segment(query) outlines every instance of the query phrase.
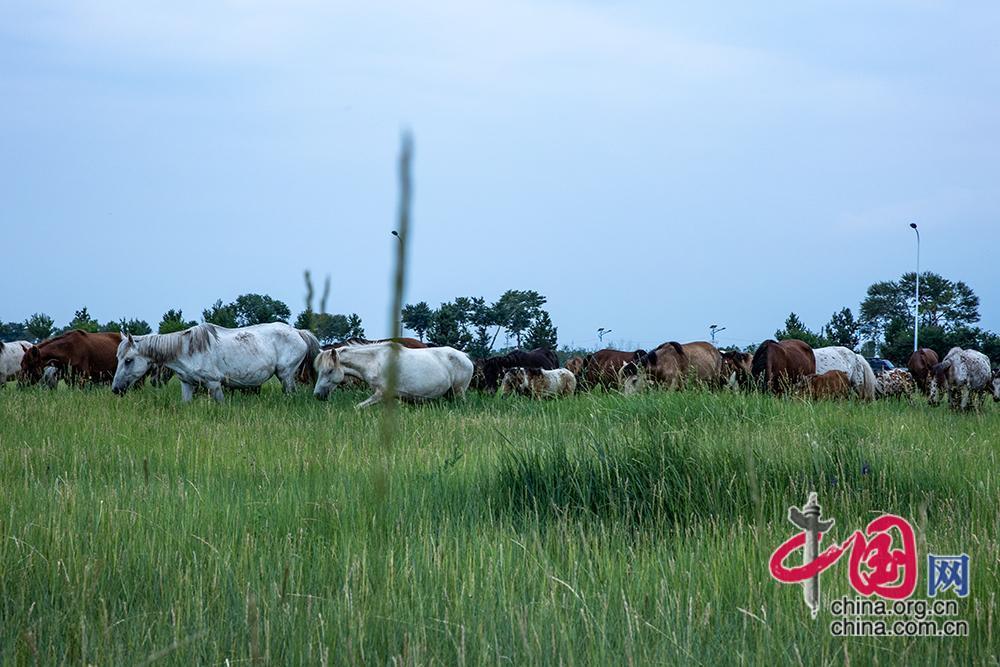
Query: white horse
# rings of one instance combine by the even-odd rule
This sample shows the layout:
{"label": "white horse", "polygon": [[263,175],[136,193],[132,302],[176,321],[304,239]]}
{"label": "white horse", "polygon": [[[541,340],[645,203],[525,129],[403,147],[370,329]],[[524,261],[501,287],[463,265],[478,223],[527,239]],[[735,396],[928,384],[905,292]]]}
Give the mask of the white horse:
{"label": "white horse", "polygon": [[7,342],[0,341],[0,388],[9,380],[15,377],[20,371],[21,361],[27,349],[31,347],[32,343],[22,340],[17,341]]}
{"label": "white horse", "polygon": [[396,343],[386,342],[373,344],[352,345],[324,351],[317,356],[314,363],[318,376],[314,390],[315,397],[324,401],[333,388],[347,376],[359,378],[368,384],[374,391],[373,395],[355,407],[364,408],[381,401],[388,385],[388,367],[393,349],[398,355],[397,397],[405,400],[416,401],[438,398],[451,391],[456,396],[463,396],[468,388],[474,371],[474,364],[465,353],[450,347],[415,349],[406,348]]}
{"label": "white horse", "polygon": [[816,365],[815,375],[820,375],[832,370],[838,370],[846,373],[856,394],[860,397],[867,400],[873,400],[876,395],[876,379],[874,373],[866,359],[848,348],[840,346],[831,346],[813,349]]}
{"label": "white horse", "polygon": [[223,401],[223,388],[257,388],[276,375],[287,394],[295,389],[296,373],[304,360],[308,363],[320,350],[319,341],[310,333],[279,322],[256,325],[235,329],[204,323],[176,333],[124,337],[117,351],[117,367],[112,386],[114,393],[122,394],[149,370],[151,364],[160,364],[175,372],[182,382],[182,400],[190,401],[196,388],[205,387],[216,401]]}
{"label": "white horse", "polygon": [[951,407],[963,410],[969,408],[974,394],[984,394],[996,391],[993,385],[989,358],[981,352],[954,347],[950,350],[942,361],[933,367],[929,393],[929,404],[934,405],[940,401],[943,392],[947,396]]}

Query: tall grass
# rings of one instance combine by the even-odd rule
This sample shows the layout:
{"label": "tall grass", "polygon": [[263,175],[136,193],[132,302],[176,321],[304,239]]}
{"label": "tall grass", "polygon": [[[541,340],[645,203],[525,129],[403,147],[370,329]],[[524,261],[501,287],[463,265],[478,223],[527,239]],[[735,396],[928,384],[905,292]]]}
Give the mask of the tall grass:
{"label": "tall grass", "polygon": [[[998,577],[998,412],[962,416],[923,405],[834,403],[810,404],[753,395],[651,393],[630,398],[592,394],[546,403],[481,396],[401,409],[393,448],[380,446],[379,414],[351,409],[364,393],[336,392],[329,404],[319,404],[304,390],[288,398],[269,384],[261,396],[231,395],[222,406],[203,400],[181,405],[176,384],[116,398],[105,391],[1,391],[0,411],[0,661],[30,663],[365,663],[528,664],[659,663],[996,663],[994,623]],[[784,517],[789,504],[801,504],[812,489],[844,534],[884,510],[910,517],[918,527],[920,552],[971,554],[973,593],[963,609],[972,631],[966,639],[836,639],[807,613],[798,587],[778,586],[767,574],[766,559],[793,530]],[[845,568],[840,564],[823,578],[825,599],[847,593]],[[389,476],[382,497],[373,482],[379,473]]]}

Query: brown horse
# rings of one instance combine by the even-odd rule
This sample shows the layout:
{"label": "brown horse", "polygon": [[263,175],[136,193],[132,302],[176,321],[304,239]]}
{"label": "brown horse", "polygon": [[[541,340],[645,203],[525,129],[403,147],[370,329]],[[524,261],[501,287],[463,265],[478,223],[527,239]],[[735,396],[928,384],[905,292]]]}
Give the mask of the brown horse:
{"label": "brown horse", "polygon": [[783,393],[805,376],[815,374],[816,366],[815,357],[811,347],[803,341],[795,339],[779,341],[765,340],[757,349],[752,360],[751,369],[753,377],[767,389],[778,395]]}
{"label": "brown horse", "polygon": [[683,387],[690,368],[690,361],[683,346],[675,341],[670,341],[660,345],[647,355],[647,361],[650,380],[661,387],[669,389],[679,389]]}
{"label": "brown horse", "polygon": [[637,375],[641,366],[645,367],[648,363],[646,351],[641,349],[630,352],[608,349],[603,349],[586,357],[579,375],[582,385],[586,388],[602,386],[608,389],[614,389],[621,390],[625,388],[626,380]]}
{"label": "brown horse", "polygon": [[102,383],[111,381],[115,374],[117,363],[116,352],[122,336],[115,332],[90,333],[79,330],[74,330],[42,342],[26,351],[21,364],[22,377],[25,384],[35,384],[40,380],[47,366],[57,368],[62,376],[69,382],[83,383],[90,382]]}
{"label": "brown horse", "polygon": [[711,388],[719,388],[723,383],[723,362],[721,352],[709,342],[699,341],[681,345],[688,361],[687,380]]}
{"label": "brown horse", "polygon": [[853,388],[847,373],[837,370],[831,370],[819,375],[815,374],[803,376],[795,387],[807,397],[814,399],[845,399],[851,396]]}
{"label": "brown horse", "polygon": [[575,376],[579,376],[583,369],[585,362],[585,358],[581,356],[572,356],[565,362],[564,367],[572,372]]}
{"label": "brown horse", "polygon": [[745,352],[735,351],[725,351],[721,353],[723,365],[723,382],[731,388],[746,387],[751,384],[752,372],[752,363],[753,355]]}
{"label": "brown horse", "polygon": [[938,354],[930,348],[920,348],[911,354],[907,363],[907,367],[917,385],[923,393],[928,393],[930,384],[932,377],[932,370],[936,364],[940,361]]}

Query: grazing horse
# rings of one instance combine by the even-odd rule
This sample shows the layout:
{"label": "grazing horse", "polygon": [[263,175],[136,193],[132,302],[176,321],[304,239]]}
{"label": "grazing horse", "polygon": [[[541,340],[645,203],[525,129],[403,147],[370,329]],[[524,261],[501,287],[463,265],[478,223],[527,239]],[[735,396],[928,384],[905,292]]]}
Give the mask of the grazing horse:
{"label": "grazing horse", "polygon": [[752,360],[751,371],[754,379],[762,384],[765,389],[780,395],[797,382],[802,377],[816,373],[816,362],[811,347],[803,341],[795,339],[777,341],[768,339],[759,345]]}
{"label": "grazing horse", "polygon": [[503,355],[496,356],[481,360],[476,363],[472,386],[476,389],[487,391],[496,391],[500,385],[502,378],[506,371],[512,368],[529,368],[551,370],[559,367],[558,358],[554,352],[545,348],[537,348],[527,351],[515,350]]}
{"label": "grazing horse", "polygon": [[565,362],[564,367],[576,376],[579,376],[583,369],[585,362],[585,358],[581,356],[572,356]]}
{"label": "grazing horse", "polygon": [[908,370],[900,368],[895,368],[884,371],[876,376],[876,396],[879,398],[894,398],[911,397],[915,391],[916,387],[914,380],[911,374]]}
{"label": "grazing horse", "polygon": [[996,370],[992,377],[991,384],[994,400],[995,401],[1000,401],[1000,369]]}
{"label": "grazing horse", "polygon": [[602,386],[607,389],[628,390],[635,389],[641,382],[639,378],[640,372],[648,365],[647,352],[641,349],[629,352],[610,349],[603,349],[585,357],[578,381],[583,387],[588,388]]}
{"label": "grazing horse", "polygon": [[378,403],[383,399],[389,381],[388,372],[393,351],[397,352],[397,375],[396,394],[401,399],[415,401],[434,399],[449,393],[463,397],[472,379],[474,365],[465,353],[447,346],[431,348],[407,348],[399,344],[390,342],[365,345],[350,345],[321,352],[316,358],[315,365],[318,377],[313,393],[317,399],[325,400],[333,388],[347,376],[359,377],[374,390],[373,395],[355,407],[362,408]]}
{"label": "grazing horse", "polygon": [[688,367],[685,378],[690,382],[712,388],[719,388],[723,382],[723,362],[721,352],[713,345],[705,340],[681,345],[688,362]]}
{"label": "grazing horse", "polygon": [[668,389],[679,389],[683,387],[688,375],[690,367],[690,361],[685,350],[684,346],[674,341],[670,341],[660,345],[647,355],[646,360],[648,367],[648,374],[652,382],[661,387]]}
{"label": "grazing horse", "polygon": [[33,345],[27,341],[21,340],[17,341],[6,342],[0,341],[0,387],[20,373],[22,359],[28,349]]}
{"label": "grazing horse", "polygon": [[61,375],[60,369],[54,366],[49,366],[45,368],[39,381],[39,385],[47,389],[53,390],[57,388]]}
{"label": "grazing horse", "polygon": [[832,370],[844,371],[848,376],[855,393],[861,398],[872,401],[875,397],[876,385],[875,376],[868,361],[862,356],[843,346],[830,346],[814,349],[816,369],[816,374],[822,374]]}
{"label": "grazing horse", "polygon": [[116,394],[124,394],[134,383],[145,375],[152,364],[160,364],[175,372],[182,382],[182,401],[190,401],[196,388],[205,387],[216,401],[223,401],[223,388],[258,388],[273,376],[278,376],[286,393],[294,392],[296,372],[305,357],[318,355],[320,347],[318,341],[311,333],[277,322],[230,329],[208,323],[200,324],[180,332],[139,336],[128,335],[120,344],[117,351],[118,367],[111,387]]}
{"label": "grazing horse", "polygon": [[[352,337],[337,343],[322,345],[321,351],[341,348],[350,345],[364,345],[389,342],[396,342],[404,347],[412,349],[422,349],[430,347],[422,341],[408,337],[395,337],[372,340],[358,337]],[[314,384],[316,380],[316,372],[314,366],[314,357],[304,361],[298,375],[298,380],[304,384]],[[361,383],[360,379],[348,376],[345,382],[338,386],[345,387]]]}
{"label": "grazing horse", "polygon": [[110,381],[114,376],[117,362],[115,352],[121,340],[120,334],[111,332],[90,333],[79,330],[73,330],[49,339],[27,349],[21,362],[21,381],[25,384],[35,384],[41,380],[46,367],[55,367],[68,382],[82,384],[87,382],[102,383]]}
{"label": "grazing horse", "polygon": [[943,360],[932,368],[932,377],[929,389],[929,403],[934,406],[940,401],[942,394],[947,395],[950,407],[962,410],[975,406],[977,397],[994,391],[989,358],[981,352],[954,347],[948,353]]}
{"label": "grazing horse", "polygon": [[369,339],[358,337],[352,337],[337,343],[324,345],[322,346],[322,350],[327,350],[344,347],[350,345],[366,345],[379,343],[392,342],[398,343],[404,347],[412,349],[421,349],[431,347],[418,339],[407,337],[394,337],[379,339]]}
{"label": "grazing horse", "polygon": [[920,348],[911,354],[907,363],[907,367],[912,375],[915,382],[922,392],[928,393],[930,385],[933,367],[940,362],[939,356],[934,350],[927,348]]}
{"label": "grazing horse", "polygon": [[749,386],[752,378],[752,363],[753,355],[749,353],[737,351],[721,351],[723,366],[723,381],[725,385],[732,389]]}
{"label": "grazing horse", "polygon": [[508,370],[503,377],[500,392],[529,395],[535,398],[547,398],[570,395],[574,393],[577,383],[574,374],[569,370],[562,368],[551,370],[532,368],[514,368]]}
{"label": "grazing horse", "polygon": [[801,377],[796,385],[796,391],[813,399],[827,399],[848,398],[852,391],[852,383],[848,374],[839,370],[829,370],[821,374],[817,373]]}

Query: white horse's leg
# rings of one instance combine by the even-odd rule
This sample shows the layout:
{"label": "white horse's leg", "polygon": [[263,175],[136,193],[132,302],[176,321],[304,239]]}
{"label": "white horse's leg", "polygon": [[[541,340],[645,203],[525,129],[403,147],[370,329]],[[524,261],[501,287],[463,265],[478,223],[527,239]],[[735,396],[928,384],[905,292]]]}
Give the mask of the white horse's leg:
{"label": "white horse's leg", "polygon": [[295,375],[299,368],[295,367],[290,369],[286,368],[282,370],[277,374],[280,381],[281,379],[281,386],[285,391],[286,394],[290,394],[295,393],[296,382],[295,381]]}
{"label": "white horse's leg", "polygon": [[182,381],[181,385],[182,393],[182,402],[189,402],[192,400],[194,392],[194,387],[190,384]]}
{"label": "white horse's leg", "polygon": [[221,384],[222,383],[215,382],[209,383],[205,386],[214,400],[219,403],[222,403],[224,399],[224,396]]}
{"label": "white horse's leg", "polygon": [[360,409],[368,407],[377,403],[381,402],[383,395],[382,390],[378,388],[373,395],[364,401],[356,405],[356,409]]}

